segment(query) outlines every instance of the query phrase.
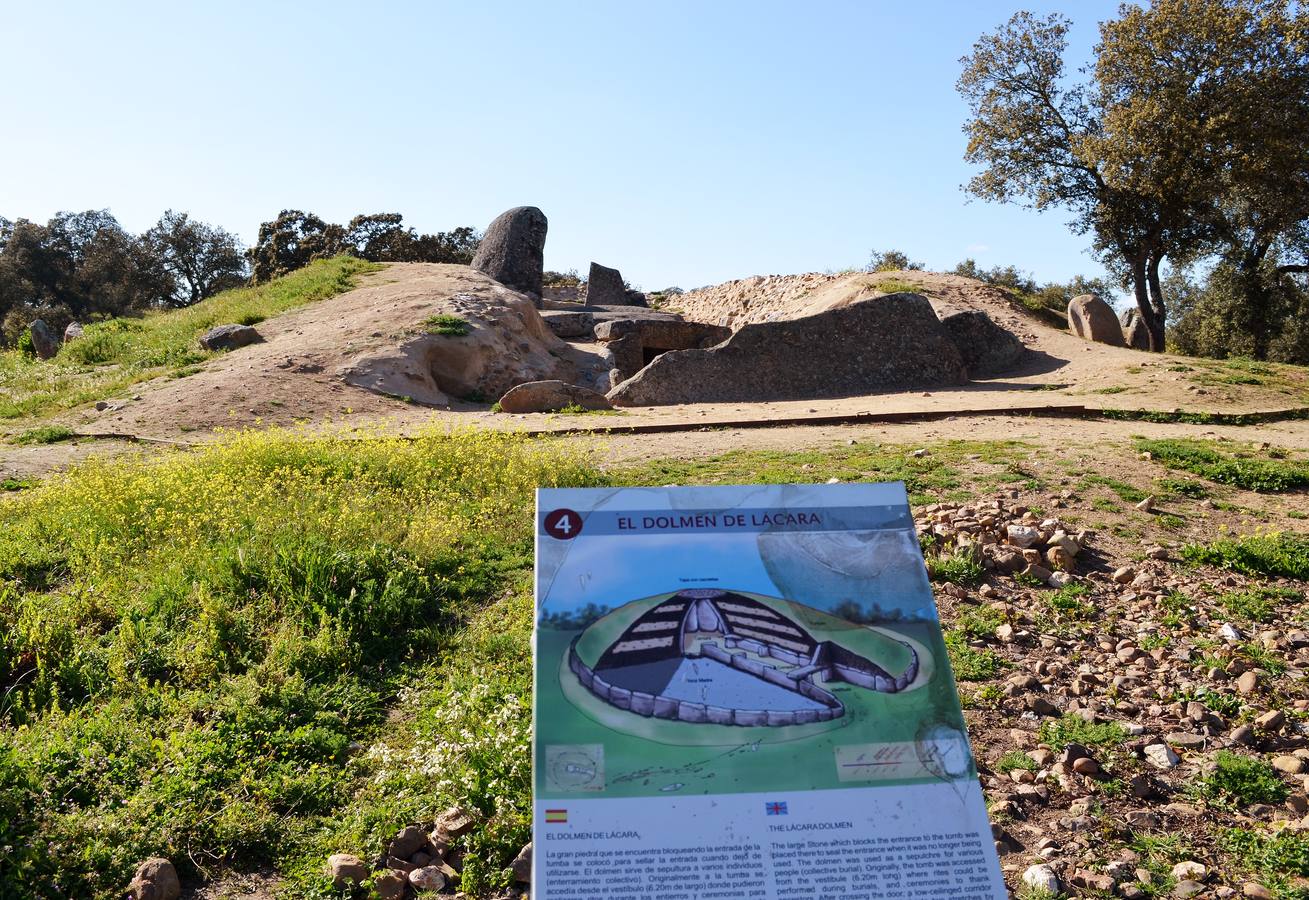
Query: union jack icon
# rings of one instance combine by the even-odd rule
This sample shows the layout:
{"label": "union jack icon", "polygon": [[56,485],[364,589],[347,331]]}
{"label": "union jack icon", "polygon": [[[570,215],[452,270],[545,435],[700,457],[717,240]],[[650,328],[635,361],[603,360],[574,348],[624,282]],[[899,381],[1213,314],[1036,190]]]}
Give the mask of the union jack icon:
{"label": "union jack icon", "polygon": [[766,814],[770,816],[777,815],[788,815],[787,802],[771,802],[765,804]]}

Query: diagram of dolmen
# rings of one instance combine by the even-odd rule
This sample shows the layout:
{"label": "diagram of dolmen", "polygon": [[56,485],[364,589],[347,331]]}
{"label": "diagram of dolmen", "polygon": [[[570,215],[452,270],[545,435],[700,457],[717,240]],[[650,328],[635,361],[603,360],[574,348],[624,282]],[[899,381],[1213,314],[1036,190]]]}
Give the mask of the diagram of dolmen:
{"label": "diagram of dolmen", "polygon": [[[821,685],[843,682],[872,692],[895,693],[904,690],[919,675],[919,653],[908,642],[885,638],[886,658],[878,662],[832,640],[818,640],[804,627],[769,604],[735,591],[715,589],[685,589],[652,606],[629,624],[590,666],[578,654],[580,635],[569,648],[568,667],[586,689],[610,705],[642,716],[693,723],[746,726],[788,726],[830,721],[845,715],[845,706],[835,694]],[[851,629],[867,636],[867,629]]]}

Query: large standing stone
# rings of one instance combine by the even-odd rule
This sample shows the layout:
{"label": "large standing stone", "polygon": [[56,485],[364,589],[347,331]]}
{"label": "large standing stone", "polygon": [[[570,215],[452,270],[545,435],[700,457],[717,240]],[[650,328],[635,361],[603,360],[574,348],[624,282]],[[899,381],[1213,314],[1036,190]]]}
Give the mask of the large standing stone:
{"label": "large standing stone", "polygon": [[498,216],[487,228],[472,263],[472,267],[504,285],[530,294],[540,299],[543,289],[543,254],[549,222],[542,211],[535,207],[526,206],[511,209]]}
{"label": "large standing stone", "polygon": [[959,384],[967,381],[967,371],[957,350],[926,298],[912,293],[894,293],[798,319],[748,324],[717,347],[664,352],[637,374],[610,390],[609,397],[617,407],[709,402],[741,402],[855,396],[882,389]]}
{"label": "large standing stone", "polygon": [[1129,307],[1119,317],[1120,324],[1125,344],[1131,348],[1148,351],[1150,347],[1150,338],[1149,331],[1137,307]]}
{"label": "large standing stone", "polygon": [[1067,314],[1070,327],[1074,334],[1084,339],[1116,346],[1125,346],[1121,325],[1108,304],[1094,295],[1086,294],[1074,298],[1068,303]]}
{"label": "large standing stone", "polygon": [[215,327],[200,337],[199,342],[204,350],[215,351],[236,349],[263,340],[256,329],[250,326],[237,324],[228,324]]}
{"label": "large standing stone", "polygon": [[59,350],[59,342],[44,321],[40,319],[36,319],[28,325],[34,351],[38,358],[45,360],[53,358]]}
{"label": "large standing stone", "polygon": [[589,270],[587,286],[587,305],[645,305],[644,295],[634,291],[628,291],[620,271],[592,262]]}
{"label": "large standing stone", "polygon": [[509,390],[499,401],[501,412],[512,413],[552,412],[576,405],[590,410],[613,408],[604,394],[559,380],[548,380],[521,384]]}

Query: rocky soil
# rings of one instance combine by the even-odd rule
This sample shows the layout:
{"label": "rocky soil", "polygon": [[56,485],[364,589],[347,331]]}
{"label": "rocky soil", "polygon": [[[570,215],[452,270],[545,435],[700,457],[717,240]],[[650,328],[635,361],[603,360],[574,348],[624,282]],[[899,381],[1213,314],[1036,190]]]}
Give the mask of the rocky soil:
{"label": "rocky soil", "polygon": [[1304,582],[1259,578],[1181,563],[1177,550],[1188,541],[1210,539],[1227,530],[1247,531],[1264,516],[1238,502],[1174,498],[1103,512],[1110,504],[1099,490],[1072,485],[1042,492],[1012,488],[964,503],[932,504],[917,510],[919,528],[946,558],[959,551],[983,561],[985,576],[937,583],[937,600],[951,641],[960,691],[1006,877],[1015,891],[1055,887],[1071,896],[1294,897],[1309,885],[1289,876],[1265,877],[1247,834],[1309,831],[1309,695],[1305,682],[1309,651]]}

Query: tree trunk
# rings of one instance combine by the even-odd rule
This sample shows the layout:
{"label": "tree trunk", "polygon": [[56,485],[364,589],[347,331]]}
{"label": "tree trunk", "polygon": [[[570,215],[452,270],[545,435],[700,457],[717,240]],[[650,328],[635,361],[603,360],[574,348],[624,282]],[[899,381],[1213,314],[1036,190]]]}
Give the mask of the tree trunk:
{"label": "tree trunk", "polygon": [[1162,353],[1165,349],[1167,309],[1161,286],[1159,270],[1163,254],[1151,253],[1148,261],[1146,273],[1152,314],[1146,321],[1150,335],[1151,351]]}
{"label": "tree trunk", "polygon": [[1147,279],[1147,261],[1145,253],[1134,255],[1130,260],[1130,275],[1136,301],[1143,322],[1149,331],[1151,349],[1157,352],[1163,349],[1163,330],[1162,323],[1158,323],[1154,308],[1151,304]]}

